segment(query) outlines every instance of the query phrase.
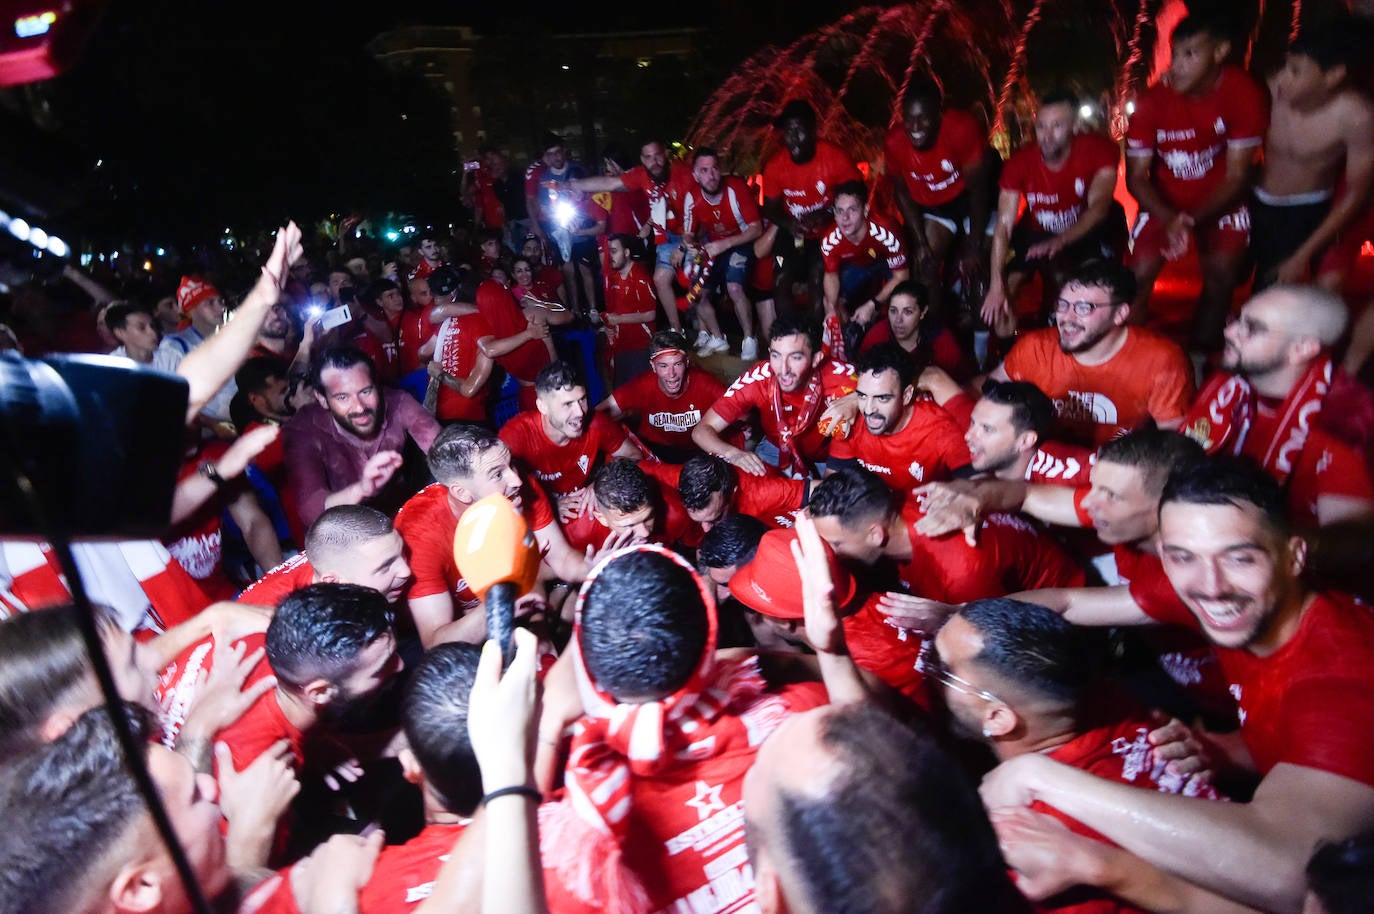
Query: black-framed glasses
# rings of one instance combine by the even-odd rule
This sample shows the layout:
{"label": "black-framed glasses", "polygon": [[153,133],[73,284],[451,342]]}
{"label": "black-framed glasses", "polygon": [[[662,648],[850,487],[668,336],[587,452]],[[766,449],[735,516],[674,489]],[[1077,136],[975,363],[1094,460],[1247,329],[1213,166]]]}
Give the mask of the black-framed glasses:
{"label": "black-framed glasses", "polygon": [[1072,310],[1075,315],[1082,317],[1089,315],[1099,308],[1106,308],[1114,306],[1112,302],[1100,303],[1083,300],[1070,301],[1060,297],[1055,304],[1055,313],[1061,313]]}

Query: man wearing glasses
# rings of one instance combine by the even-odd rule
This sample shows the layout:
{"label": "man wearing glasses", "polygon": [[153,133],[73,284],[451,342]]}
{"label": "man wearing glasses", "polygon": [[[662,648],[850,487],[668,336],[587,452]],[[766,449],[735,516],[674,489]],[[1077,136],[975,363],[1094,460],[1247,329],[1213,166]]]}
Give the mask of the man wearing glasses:
{"label": "man wearing glasses", "polygon": [[1055,305],[1055,327],[1031,331],[1021,336],[1004,361],[988,376],[995,381],[1015,380],[1032,382],[1055,402],[1057,436],[1084,445],[1098,445],[1151,419],[1162,429],[1177,428],[1194,394],[1193,373],[1186,354],[1174,343],[1150,331],[1127,325],[1136,286],[1132,272],[1112,261],[1092,261],[1070,274]]}

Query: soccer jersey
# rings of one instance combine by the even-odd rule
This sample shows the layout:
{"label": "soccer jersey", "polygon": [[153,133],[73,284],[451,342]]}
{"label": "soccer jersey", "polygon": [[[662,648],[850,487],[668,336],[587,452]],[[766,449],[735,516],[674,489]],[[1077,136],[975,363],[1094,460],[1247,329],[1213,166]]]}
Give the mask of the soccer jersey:
{"label": "soccer jersey", "polygon": [[[755,476],[732,468],[736,484],[734,498],[729,510],[759,519],[773,529],[790,528],[794,525],[793,512],[805,506],[809,493],[810,480],[789,478],[777,475]],[[673,491],[678,488],[682,467],[674,464],[644,462],[640,465],[645,472]],[[702,533],[698,525],[693,538],[684,541],[688,546],[699,545]]]}
{"label": "soccer jersey", "polygon": [[1025,478],[1029,483],[1071,486],[1082,486],[1088,483],[1089,472],[1096,458],[1095,449],[1052,440],[1041,441],[1027,468]]}
{"label": "soccer jersey", "polygon": [[881,264],[894,271],[905,267],[907,263],[906,253],[898,232],[877,219],[869,219],[865,226],[863,236],[858,242],[850,241],[835,224],[821,239],[821,250],[825,272],[836,273],[849,268],[868,269]]}
{"label": "soccer jersey", "polygon": [[244,590],[237,598],[237,602],[256,605],[276,607],[285,596],[314,583],[315,570],[304,552],[299,552],[272,569],[256,582]]}
{"label": "soccer jersey", "polygon": [[655,183],[643,165],[634,167],[620,176],[625,187],[642,191],[648,196],[650,219],[654,227],[655,244],[666,243],[668,234],[682,235],[682,221],[685,199],[688,193],[697,186],[689,165],[679,160],[670,161],[668,180],[662,184]]}
{"label": "soccer jersey", "polygon": [[1162,424],[1180,420],[1191,403],[1194,393],[1192,368],[1181,348],[1170,340],[1140,327],[1129,327],[1127,341],[1116,354],[1102,364],[1087,366],[1060,349],[1058,333],[1054,328],[1037,329],[1021,336],[1002,364],[1010,379],[1032,382],[1054,401],[1058,435],[1076,443],[1098,445],[1138,426],[1147,418]]}
{"label": "soccer jersey", "polygon": [[[743,373],[710,408],[729,425],[746,419],[752,410],[757,410],[764,437],[776,444],[779,438],[779,421],[791,423],[794,415],[805,406],[806,387],[787,393],[779,391],[769,363],[763,362]],[[826,359],[813,370],[820,373],[824,403],[822,407],[856,390],[854,368],[847,363]],[[807,461],[824,461],[829,454],[829,441],[812,422],[808,427],[796,431],[797,452]],[[778,415],[775,399],[779,394],[782,416]]]}
{"label": "soccer jersey", "polygon": [[358,894],[358,914],[396,914],[412,910],[431,895],[438,872],[468,823],[434,823],[428,825],[418,834],[403,844],[385,847],[376,860],[370,879]]}
{"label": "soccer jersey", "polygon": [[[1374,489],[1368,465],[1358,449],[1338,439],[1314,422],[1294,462],[1287,486],[1288,504],[1294,522],[1301,527],[1320,527],[1317,503],[1321,496],[1344,496],[1374,501]],[[1261,462],[1280,429],[1279,402],[1257,397],[1255,416],[1242,448],[1242,453]]]}
{"label": "soccer jersey", "polygon": [[[833,205],[835,186],[848,181],[862,181],[862,176],[848,154],[833,144],[823,140],[817,140],[813,157],[805,163],[795,163],[786,149],[778,150],[767,161],[763,169],[763,184],[765,197],[781,197],[785,208],[794,221],[804,222],[808,216],[829,208]],[[820,229],[815,225],[806,234],[814,236]]]}
{"label": "soccer jersey", "polygon": [[[623,276],[617,269],[606,272],[605,313],[621,315],[648,312],[656,316],[658,302],[649,274],[641,264],[631,262],[628,274]],[[613,328],[608,327],[608,337],[612,355],[647,350],[656,325],[652,316],[648,322],[621,323]]]}
{"label": "soccer jersey", "polygon": [[920,660],[925,641],[916,633],[896,628],[888,623],[887,618],[877,607],[881,595],[875,594],[867,599],[860,610],[842,620],[846,644],[851,657],[857,666],[874,674],[887,685],[926,710],[931,708],[930,696]]}
{"label": "soccer jersey", "polygon": [[424,361],[418,351],[438,332],[438,327],[429,319],[429,315],[424,311],[408,307],[401,315],[396,327],[399,367],[402,375],[408,374],[423,366]]}
{"label": "soccer jersey", "polygon": [[653,371],[644,372],[612,392],[616,403],[641,441],[662,458],[681,462],[699,451],[690,437],[705,411],[725,392],[725,386],[715,377],[704,369],[688,367],[681,393],[671,398],[663,392]]}
{"label": "soccer jersey", "polygon": [[1215,86],[1199,96],[1184,95],[1159,82],[1141,93],[1127,130],[1126,155],[1133,158],[1153,157],[1151,180],[1171,207],[1188,209],[1200,206],[1225,179],[1227,150],[1238,148],[1260,148],[1267,128],[1268,116],[1264,90],[1238,66],[1224,65]]}
{"label": "soccer jersey", "polygon": [[[650,483],[656,490],[655,525],[647,541],[672,546],[679,545],[694,546],[699,544],[699,527],[689,517],[674,487],[664,486],[656,474],[650,474]],[[590,510],[562,524],[563,533],[570,547],[579,554],[589,549],[601,550],[611,533],[610,528],[597,519]],[[654,464],[646,462],[642,465],[646,469]]]}
{"label": "soccer jersey", "polygon": [[[440,329],[434,357],[445,373],[460,382],[469,377],[474,370],[480,354],[479,340],[494,336],[494,332],[480,312],[447,318]],[[467,397],[442,382],[439,386],[435,415],[441,421],[481,421],[486,418],[485,389],[479,390],[476,396]]]}
{"label": "soccer jersey", "polygon": [[[1324,592],[1310,595],[1295,632],[1274,652],[1262,658],[1242,649],[1213,646],[1237,704],[1240,733],[1261,776],[1282,763],[1312,768],[1374,786],[1374,730],[1367,725],[1374,717],[1374,611],[1344,594]],[[1203,630],[1192,613],[1180,604],[1171,609],[1160,604],[1142,605],[1157,621]]]}
{"label": "soccer jersey", "polygon": [[902,125],[894,126],[885,137],[884,150],[887,173],[895,180],[900,180],[915,203],[920,206],[929,207],[947,203],[961,195],[966,189],[965,175],[981,163],[987,144],[986,132],[972,115],[958,110],[946,110],[943,114],[938,135],[931,149],[917,150]]}
{"label": "soccer jersey", "polygon": [[1097,175],[1106,170],[1115,175],[1120,157],[1120,151],[1115,142],[1102,135],[1089,133],[1073,136],[1066,161],[1056,171],[1047,167],[1038,144],[1031,143],[1014,153],[1004,165],[999,181],[1001,190],[1017,192],[1025,198],[1027,214],[1042,231],[1058,235],[1075,225],[1086,207],[1088,191]]}
{"label": "soccer jersey", "polygon": [[961,429],[950,415],[930,400],[918,399],[912,403],[910,417],[901,428],[888,435],[875,435],[859,420],[848,438],[836,438],[831,442],[830,457],[831,465],[838,469],[847,463],[857,463],[880,476],[889,487],[904,493],[917,486],[950,478],[952,471],[969,463],[971,458]]}
{"label": "soccer jersey", "polygon": [[596,472],[629,438],[625,429],[602,413],[592,412],[586,416],[584,433],[562,445],[554,445],[542,427],[542,414],[535,410],[525,410],[510,419],[500,430],[500,437],[510,449],[514,458],[534,473],[549,492],[556,496],[566,495],[587,485]]}
{"label": "soccer jersey", "polygon": [[762,223],[753,189],[739,176],[723,175],[719,199],[714,203],[708,201],[700,186],[694,187],[684,201],[683,234],[705,241],[718,240],[738,235],[750,226]]}
{"label": "soccer jersey", "polygon": [[[474,304],[498,339],[504,339],[521,334],[529,324],[526,317],[508,290],[495,280],[487,279],[478,286]],[[540,370],[552,361],[546,341],[531,338],[513,351],[496,359],[499,365],[520,381],[531,383]]]}

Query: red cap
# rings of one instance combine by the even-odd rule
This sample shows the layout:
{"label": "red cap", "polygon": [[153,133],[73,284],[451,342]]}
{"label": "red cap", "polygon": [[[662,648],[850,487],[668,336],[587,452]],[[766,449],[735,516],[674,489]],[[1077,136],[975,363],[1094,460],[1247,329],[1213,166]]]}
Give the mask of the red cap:
{"label": "red cap", "polygon": [[[791,620],[804,618],[802,582],[790,545],[798,539],[795,529],[769,530],[760,540],[754,558],[736,572],[731,579],[729,587],[732,595],[747,607],[769,617]],[[833,584],[833,602],[837,610],[847,606],[856,594],[855,578],[840,566],[829,544],[823,542]]]}
{"label": "red cap", "polygon": [[199,304],[208,298],[220,296],[220,292],[208,282],[198,277],[184,276],[176,292],[176,298],[179,309],[183,315],[187,315]]}

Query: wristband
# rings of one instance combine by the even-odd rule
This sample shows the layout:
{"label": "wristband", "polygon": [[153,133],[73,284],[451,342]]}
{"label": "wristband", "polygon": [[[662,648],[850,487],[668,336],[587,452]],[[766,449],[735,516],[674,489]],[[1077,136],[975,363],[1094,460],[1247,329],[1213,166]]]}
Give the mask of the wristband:
{"label": "wristband", "polygon": [[485,806],[494,800],[506,796],[516,795],[532,799],[537,803],[542,801],[544,795],[537,789],[528,785],[516,785],[495,790],[485,795],[482,799],[480,805]]}
{"label": "wristband", "polygon": [[222,488],[226,485],[226,481],[220,474],[217,467],[211,462],[208,461],[201,464],[199,468],[200,474],[213,483],[218,488]]}

